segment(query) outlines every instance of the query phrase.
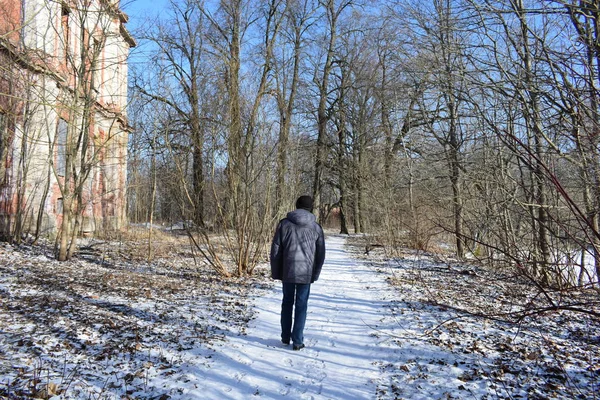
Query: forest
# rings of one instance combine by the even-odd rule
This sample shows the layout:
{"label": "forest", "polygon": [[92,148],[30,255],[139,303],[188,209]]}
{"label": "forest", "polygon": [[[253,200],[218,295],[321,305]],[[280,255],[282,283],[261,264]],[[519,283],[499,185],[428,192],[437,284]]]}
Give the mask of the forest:
{"label": "forest", "polygon": [[[147,0],[30,0],[23,2],[0,0],[0,241],[0,399],[232,399],[261,398],[394,399],[468,398],[589,399],[598,397],[600,327],[600,2],[587,0],[163,0],[143,16],[137,14]],[[268,254],[275,228],[303,194],[314,198],[316,217],[325,229],[327,253],[322,275],[312,289],[306,329],[306,347],[296,351],[281,341],[279,283],[271,279]]]}
{"label": "forest", "polygon": [[131,222],[185,226],[202,257],[223,276],[248,276],[265,253],[274,228],[300,194],[313,195],[320,222],[343,233],[367,233],[392,252],[401,247],[454,252],[459,259],[474,258],[495,268],[514,267],[539,286],[563,289],[596,285],[600,268],[600,190],[599,85],[600,52],[597,24],[600,6],[594,1],[506,1],[436,0],[424,2],[385,0],[370,2],[355,0],[229,0],[217,1],[175,0],[134,34],[140,44],[130,59],[130,122],[135,129],[129,140],[128,215]]}

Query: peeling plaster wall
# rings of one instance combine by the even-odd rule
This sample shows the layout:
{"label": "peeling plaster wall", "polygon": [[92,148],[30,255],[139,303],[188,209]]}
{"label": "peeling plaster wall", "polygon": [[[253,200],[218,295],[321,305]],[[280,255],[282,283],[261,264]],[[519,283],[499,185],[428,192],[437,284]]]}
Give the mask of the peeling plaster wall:
{"label": "peeling plaster wall", "polygon": [[[130,47],[135,44],[122,27],[127,17],[114,7],[106,13],[100,5],[103,0],[93,0],[92,5],[93,17],[87,18],[83,28],[59,1],[27,0],[25,10],[20,9],[20,1],[0,0],[0,113],[8,122],[2,137],[9,145],[4,155],[0,154],[0,206],[0,235],[9,236],[19,213],[26,219],[23,224],[25,232],[34,232],[39,215],[42,221],[42,235],[53,236],[62,221],[60,181],[64,178],[58,173],[57,128],[61,118],[77,119],[70,106],[77,103],[73,90],[75,78],[71,72],[78,62],[67,63],[68,55],[76,52],[82,42],[81,32],[103,45],[93,78],[95,83],[96,101],[88,131],[92,151],[95,155],[94,166],[84,186],[83,202],[84,216],[82,231],[88,233],[101,229],[119,229],[126,223],[125,200],[127,141],[128,130],[125,111],[127,99],[127,58]],[[79,0],[65,1],[74,7]]]}

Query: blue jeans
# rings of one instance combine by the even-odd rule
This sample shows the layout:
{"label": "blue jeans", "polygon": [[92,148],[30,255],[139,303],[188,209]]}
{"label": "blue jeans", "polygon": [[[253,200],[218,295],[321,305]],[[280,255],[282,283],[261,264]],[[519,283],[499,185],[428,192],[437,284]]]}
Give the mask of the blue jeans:
{"label": "blue jeans", "polygon": [[[283,297],[281,313],[281,335],[282,341],[287,341],[291,339],[295,346],[303,344],[303,334],[307,313],[307,304],[310,292],[310,284],[301,284],[289,283],[283,282]],[[295,306],[293,322],[293,330],[292,327],[292,312]]]}

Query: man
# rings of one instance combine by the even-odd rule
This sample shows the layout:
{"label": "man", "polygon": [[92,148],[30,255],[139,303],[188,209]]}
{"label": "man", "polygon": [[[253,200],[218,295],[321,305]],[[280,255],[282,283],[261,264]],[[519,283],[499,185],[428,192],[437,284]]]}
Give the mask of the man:
{"label": "man", "polygon": [[[281,340],[285,344],[293,343],[293,350],[299,350],[305,347],[303,334],[307,312],[307,305],[311,284],[318,280],[325,258],[325,244],[323,230],[312,213],[313,201],[310,196],[300,196],[296,202],[296,210],[288,213],[286,218],[280,221],[272,243],[270,255],[271,270],[273,279],[282,280],[283,286],[283,298],[281,312]],[[295,308],[292,329],[292,312]]]}

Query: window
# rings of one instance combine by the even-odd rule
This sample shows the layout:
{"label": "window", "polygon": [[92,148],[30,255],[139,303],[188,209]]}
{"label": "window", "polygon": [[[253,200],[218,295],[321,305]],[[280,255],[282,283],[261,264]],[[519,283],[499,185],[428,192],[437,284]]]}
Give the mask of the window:
{"label": "window", "polygon": [[57,128],[57,132],[55,144],[56,150],[56,162],[55,169],[58,176],[64,176],[66,171],[66,155],[67,137],[68,127],[67,122],[63,119],[59,119]]}
{"label": "window", "polygon": [[43,29],[43,19],[44,15],[40,15],[43,13],[42,5],[38,2],[30,0],[21,0],[21,24],[22,28],[21,40],[24,47],[37,50],[43,50],[44,38],[42,33]]}
{"label": "window", "polygon": [[21,13],[20,17],[21,29],[22,31],[20,36],[22,41],[21,43],[25,48],[31,43],[30,37],[32,34],[32,21],[30,17],[29,7],[29,1],[25,0],[21,0]]}
{"label": "window", "polygon": [[4,143],[5,142],[8,135],[7,134],[7,121],[6,114],[2,112],[0,112],[0,154],[4,153],[2,152]]}
{"label": "window", "polygon": [[4,177],[6,161],[6,155],[8,148],[8,125],[7,118],[5,113],[0,112],[0,185],[4,181]]}
{"label": "window", "polygon": [[61,13],[62,35],[62,45],[64,53],[64,59],[67,64],[69,60],[70,42],[69,18],[70,10],[64,3],[62,6]]}
{"label": "window", "polygon": [[101,71],[103,67],[102,62],[103,61],[101,56],[103,51],[100,40],[96,38],[92,38],[91,51],[90,57],[91,79],[91,86],[92,90],[98,92],[100,88],[101,82]]}

